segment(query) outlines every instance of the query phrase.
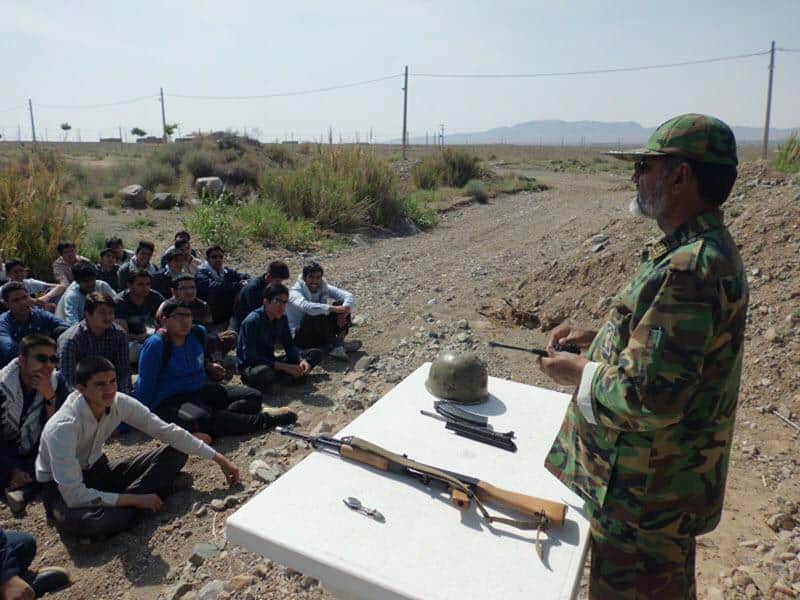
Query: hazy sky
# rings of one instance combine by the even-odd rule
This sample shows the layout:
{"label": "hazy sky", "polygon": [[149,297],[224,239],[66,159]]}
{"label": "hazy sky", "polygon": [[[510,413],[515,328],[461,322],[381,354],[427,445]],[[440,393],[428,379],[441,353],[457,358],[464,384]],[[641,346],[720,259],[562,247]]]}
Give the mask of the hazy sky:
{"label": "hazy sky", "polygon": [[[400,74],[406,64],[410,70],[408,118],[410,135],[423,135],[444,123],[447,132],[477,131],[537,119],[636,121],[651,127],[671,116],[687,111],[708,112],[736,125],[763,126],[769,56],[669,69],[596,75],[517,79],[439,79],[415,77],[413,73],[537,73],[660,64],[765,51],[773,38],[779,47],[800,49],[800,4],[797,0],[637,1],[574,2],[504,1],[281,1],[139,0],[131,2],[0,0],[0,51],[4,57],[0,93],[0,134],[9,139],[31,136],[26,101],[32,97],[39,135],[56,139],[60,122],[69,122],[85,141],[137,126],[156,134],[160,131],[159,86],[165,89],[167,121],[179,123],[181,132],[229,128],[259,133],[261,138],[319,138],[329,127],[349,141],[358,131],[362,141],[372,127],[376,140],[399,138],[402,125],[402,78],[329,92],[280,98],[222,101],[179,98],[174,95],[219,96],[261,95],[327,87]],[[777,52],[772,123],[775,127],[800,126],[800,53]],[[143,101],[100,108],[53,108],[107,103],[151,95]]]}

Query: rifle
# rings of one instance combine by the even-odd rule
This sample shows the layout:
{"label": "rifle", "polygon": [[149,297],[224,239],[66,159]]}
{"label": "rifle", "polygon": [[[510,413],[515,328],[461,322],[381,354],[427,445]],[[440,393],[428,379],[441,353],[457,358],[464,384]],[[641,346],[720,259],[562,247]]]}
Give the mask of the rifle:
{"label": "rifle", "polygon": [[[521,529],[536,529],[537,552],[541,555],[538,535],[551,523],[559,527],[563,524],[567,508],[565,504],[502,489],[482,480],[417,462],[404,455],[396,454],[372,443],[354,436],[338,439],[331,437],[306,435],[285,427],[276,427],[275,432],[304,441],[317,450],[334,452],[343,457],[384,471],[415,478],[427,486],[435,485],[449,490],[452,503],[465,510],[473,501],[484,520],[489,524],[496,522],[505,524]],[[490,515],[483,502],[496,504],[529,516],[530,520],[520,520]]]}
{"label": "rifle", "polygon": [[[536,348],[528,348],[491,341],[487,342],[490,347],[496,347],[520,351],[529,352],[541,357],[548,357],[549,353],[545,350]],[[563,351],[575,354],[580,354],[580,348],[576,345],[569,344],[563,345],[557,343],[553,346],[556,352]]]}

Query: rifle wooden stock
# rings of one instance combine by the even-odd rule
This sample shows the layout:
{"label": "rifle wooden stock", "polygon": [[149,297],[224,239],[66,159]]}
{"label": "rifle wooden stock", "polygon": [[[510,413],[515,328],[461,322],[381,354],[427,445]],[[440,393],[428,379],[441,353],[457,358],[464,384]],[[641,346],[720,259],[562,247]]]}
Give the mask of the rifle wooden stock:
{"label": "rifle wooden stock", "polygon": [[372,466],[383,471],[388,471],[389,467],[389,460],[385,458],[372,453],[360,450],[346,444],[343,444],[340,449],[340,453],[343,457]]}
{"label": "rifle wooden stock", "polygon": [[477,485],[477,495],[480,500],[488,503],[492,502],[531,516],[543,514],[554,524],[561,527],[565,518],[566,508],[565,504],[502,489],[480,480]]}

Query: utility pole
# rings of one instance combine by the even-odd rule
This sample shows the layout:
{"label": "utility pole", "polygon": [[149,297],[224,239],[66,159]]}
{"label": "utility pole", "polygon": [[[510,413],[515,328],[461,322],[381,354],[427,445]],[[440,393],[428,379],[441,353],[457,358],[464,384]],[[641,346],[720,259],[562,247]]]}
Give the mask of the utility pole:
{"label": "utility pole", "polygon": [[439,136],[440,146],[443,150],[444,146],[444,124],[440,124],[440,134]]}
{"label": "utility pole", "polygon": [[161,114],[162,114],[162,138],[164,143],[168,142],[167,141],[166,122],[165,111],[165,107],[163,87],[161,87],[160,90]]}
{"label": "utility pole", "polygon": [[404,91],[403,110],[402,152],[402,158],[406,160],[406,149],[408,141],[407,130],[407,108],[408,86],[408,65],[405,66],[404,82],[403,93]]}
{"label": "utility pole", "polygon": [[31,124],[32,136],[32,140],[35,144],[36,138],[35,123],[32,102],[32,101],[29,97],[28,104]]}
{"label": "utility pole", "polygon": [[767,160],[768,152],[769,131],[770,123],[771,102],[772,96],[773,78],[775,51],[775,41],[773,40],[771,44],[768,85],[766,113],[762,152],[762,158]]}
{"label": "utility pole", "polygon": [[425,139],[425,145],[427,146],[429,143],[429,134],[426,130]]}

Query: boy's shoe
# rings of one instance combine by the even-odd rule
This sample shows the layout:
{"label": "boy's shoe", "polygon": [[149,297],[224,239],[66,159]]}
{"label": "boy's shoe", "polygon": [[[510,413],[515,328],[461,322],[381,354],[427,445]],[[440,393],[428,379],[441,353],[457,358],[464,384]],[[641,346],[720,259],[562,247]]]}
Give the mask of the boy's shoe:
{"label": "boy's shoe", "polygon": [[362,346],[362,342],[359,340],[347,340],[343,342],[344,351],[351,352],[355,352],[359,350]]}
{"label": "boy's shoe", "polygon": [[17,489],[15,490],[6,490],[5,494],[6,502],[12,514],[17,515],[24,511],[27,504],[27,500],[25,496],[24,489]]}
{"label": "boy's shoe", "polygon": [[323,354],[319,349],[313,348],[301,353],[302,358],[307,361],[312,368],[316,367],[322,360]]}
{"label": "boy's shoe", "polygon": [[48,567],[38,570],[31,584],[37,599],[47,593],[56,591],[65,588],[71,584],[69,574],[66,570],[56,567]]}
{"label": "boy's shoe", "polygon": [[345,349],[343,345],[336,345],[328,354],[329,356],[334,358],[338,360],[346,361],[350,360]]}
{"label": "boy's shoe", "polygon": [[287,426],[292,425],[296,422],[298,417],[296,413],[292,411],[287,407],[273,407],[263,406],[261,412],[265,419],[265,423],[268,427],[279,426]]}
{"label": "boy's shoe", "polygon": [[173,493],[190,490],[193,486],[193,474],[183,471],[178,472],[173,481],[171,487],[171,492]]}

